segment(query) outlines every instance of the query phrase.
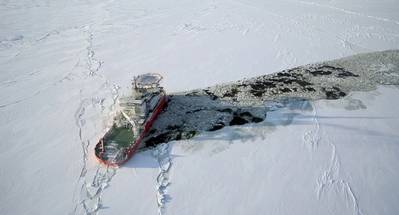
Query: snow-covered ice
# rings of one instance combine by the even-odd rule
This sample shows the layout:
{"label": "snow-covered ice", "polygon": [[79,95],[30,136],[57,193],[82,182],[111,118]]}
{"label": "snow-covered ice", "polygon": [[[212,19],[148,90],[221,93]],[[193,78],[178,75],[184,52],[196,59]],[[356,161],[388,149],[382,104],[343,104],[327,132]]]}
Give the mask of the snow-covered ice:
{"label": "snow-covered ice", "polygon": [[[283,109],[269,114],[264,122],[251,126],[225,128],[219,131],[205,134],[191,140],[172,143],[173,168],[171,176],[172,183],[168,191],[172,199],[168,206],[168,214],[202,214],[206,213],[217,214],[396,214],[399,208],[396,203],[399,198],[399,187],[396,182],[399,175],[398,169],[399,137],[397,131],[399,113],[393,108],[386,108],[386,104],[399,92],[398,88],[384,87],[370,93],[353,93],[344,99],[333,101],[319,101],[309,104],[298,105],[297,109]],[[354,106],[351,104],[360,103],[365,106]],[[398,105],[396,100],[391,105]]]}
{"label": "snow-covered ice", "polygon": [[104,132],[113,114],[116,98],[125,92],[133,75],[150,72],[157,72],[163,75],[167,92],[185,91],[270,73],[310,63],[334,59],[360,53],[399,48],[399,2],[394,0],[277,1],[243,0],[167,1],[153,0],[146,1],[106,0],[95,1],[1,0],[0,5],[0,136],[2,140],[0,156],[0,214],[278,214],[398,214],[398,195],[399,123],[397,109],[399,92],[397,86],[384,86],[370,92],[353,92],[345,98],[332,101],[321,100],[271,112],[262,123],[226,128],[213,132],[206,132],[192,139],[161,144],[158,149],[139,152],[121,169],[107,169],[98,165],[93,157],[93,147]]}

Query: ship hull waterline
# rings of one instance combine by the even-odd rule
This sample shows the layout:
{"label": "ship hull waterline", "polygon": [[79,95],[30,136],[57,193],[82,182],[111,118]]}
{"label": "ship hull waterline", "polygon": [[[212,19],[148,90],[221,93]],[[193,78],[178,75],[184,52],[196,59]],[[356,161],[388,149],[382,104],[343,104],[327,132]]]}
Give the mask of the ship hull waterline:
{"label": "ship hull waterline", "polygon": [[[152,126],[152,125],[158,116],[166,106],[168,99],[168,98],[165,94],[160,100],[159,104],[156,107],[150,117],[146,122],[144,126],[143,132],[136,138],[134,142],[127,150],[127,154],[126,158],[122,160],[117,162],[113,162],[106,160],[105,160],[100,157],[95,153],[94,153],[96,158],[98,162],[108,167],[115,167],[115,168],[119,167],[128,161],[133,155],[141,144],[142,140],[147,134]],[[104,144],[101,142],[104,141],[104,137],[100,139],[100,140],[96,145],[96,149],[100,144]],[[106,134],[110,132],[111,128]]]}

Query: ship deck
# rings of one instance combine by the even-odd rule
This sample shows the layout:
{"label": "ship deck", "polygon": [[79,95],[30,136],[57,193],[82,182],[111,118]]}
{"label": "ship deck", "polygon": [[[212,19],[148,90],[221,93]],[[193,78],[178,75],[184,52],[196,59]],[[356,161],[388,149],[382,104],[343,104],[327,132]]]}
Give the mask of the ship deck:
{"label": "ship deck", "polygon": [[135,139],[133,134],[131,130],[128,128],[123,127],[119,127],[113,126],[106,138],[104,142],[105,144],[106,145],[111,142],[115,143],[119,146],[117,147],[127,147],[133,144]]}

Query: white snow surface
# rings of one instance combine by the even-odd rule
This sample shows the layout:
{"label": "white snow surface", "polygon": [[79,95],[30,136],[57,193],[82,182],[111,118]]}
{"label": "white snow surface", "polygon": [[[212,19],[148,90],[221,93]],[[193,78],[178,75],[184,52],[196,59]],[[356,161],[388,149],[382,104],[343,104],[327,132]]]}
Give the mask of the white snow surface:
{"label": "white snow surface", "polygon": [[[284,110],[274,111],[260,124],[225,128],[216,132],[205,133],[190,140],[173,142],[137,154],[121,169],[105,169],[99,166],[93,157],[93,147],[104,132],[111,119],[116,98],[125,92],[133,75],[156,71],[164,76],[164,86],[168,92],[188,90],[273,72],[313,62],[329,60],[358,53],[399,48],[399,2],[394,0],[333,0],[296,1],[225,0],[183,1],[157,0],[135,1],[124,0],[90,1],[0,0],[0,145],[0,214],[310,214],[399,214],[399,140],[398,87],[381,87],[371,92],[356,92],[341,100],[311,102],[312,109]],[[353,102],[364,104],[352,109]]]}
{"label": "white snow surface", "polygon": [[[344,99],[336,101],[319,101],[312,104],[313,110],[301,108],[293,110],[279,110],[268,115],[264,123],[251,126],[225,128],[219,132],[205,134],[192,140],[172,143],[173,167],[171,171],[171,184],[168,192],[172,199],[167,205],[169,214],[342,214],[397,214],[399,207],[397,203],[399,198],[398,173],[399,138],[397,130],[399,115],[395,109],[386,108],[387,102],[398,95],[399,89],[381,88],[374,93],[354,93]],[[350,110],[345,109],[351,101],[362,101],[368,109]],[[397,101],[391,105],[398,105]]]}

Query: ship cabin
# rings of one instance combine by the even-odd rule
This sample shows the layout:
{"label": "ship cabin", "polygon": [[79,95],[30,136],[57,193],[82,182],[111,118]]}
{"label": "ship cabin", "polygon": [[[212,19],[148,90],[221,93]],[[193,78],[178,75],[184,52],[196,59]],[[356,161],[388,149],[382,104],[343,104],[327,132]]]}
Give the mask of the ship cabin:
{"label": "ship cabin", "polygon": [[143,128],[143,125],[146,121],[148,117],[155,108],[159,102],[163,93],[163,89],[160,85],[160,81],[162,80],[162,76],[158,74],[149,73],[149,74],[140,75],[135,77],[132,81],[132,85],[131,94],[127,96],[119,98],[119,102],[123,118],[121,123],[128,127],[132,129],[134,136],[136,136],[140,133]]}

